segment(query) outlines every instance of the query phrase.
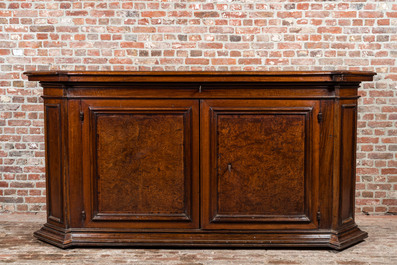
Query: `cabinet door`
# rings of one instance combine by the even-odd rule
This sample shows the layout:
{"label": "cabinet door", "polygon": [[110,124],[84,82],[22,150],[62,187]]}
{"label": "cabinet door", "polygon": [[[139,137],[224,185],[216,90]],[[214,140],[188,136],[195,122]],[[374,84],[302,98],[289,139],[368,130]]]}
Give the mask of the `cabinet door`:
{"label": "cabinet door", "polygon": [[199,218],[199,105],[198,101],[188,100],[82,100],[82,108],[84,112],[83,131],[83,137],[84,205],[86,213],[85,227],[118,228],[198,228]]}
{"label": "cabinet door", "polygon": [[316,218],[318,197],[319,127],[317,119],[319,108],[319,101],[289,100],[202,100],[201,105],[201,124],[202,212],[202,227],[208,229],[275,229],[314,228],[318,226]]}

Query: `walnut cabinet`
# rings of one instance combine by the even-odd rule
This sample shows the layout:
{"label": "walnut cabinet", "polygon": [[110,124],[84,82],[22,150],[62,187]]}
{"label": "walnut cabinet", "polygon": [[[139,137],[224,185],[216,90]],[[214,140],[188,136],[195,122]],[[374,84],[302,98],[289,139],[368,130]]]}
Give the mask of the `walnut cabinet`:
{"label": "walnut cabinet", "polygon": [[25,73],[31,81],[39,81],[44,89],[47,199],[47,223],[34,235],[39,239],[63,248],[76,246],[241,247],[327,247],[342,249],[363,240],[367,235],[356,226],[354,219],[357,107],[357,91],[361,81],[371,81],[375,73],[358,71],[303,72],[120,72],[36,71]]}

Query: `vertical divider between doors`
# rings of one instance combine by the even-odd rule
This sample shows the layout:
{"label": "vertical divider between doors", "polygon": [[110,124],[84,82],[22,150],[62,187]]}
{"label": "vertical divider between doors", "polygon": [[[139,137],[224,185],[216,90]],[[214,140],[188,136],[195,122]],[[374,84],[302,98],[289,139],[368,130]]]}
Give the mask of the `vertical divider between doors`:
{"label": "vertical divider between doors", "polygon": [[199,216],[198,220],[199,220],[198,224],[198,228],[201,229],[202,229],[202,220],[201,222],[202,214],[202,172],[203,174],[202,167],[202,143],[201,138],[202,136],[201,131],[202,125],[201,121],[202,103],[203,100],[202,99],[198,99],[199,106],[198,111],[199,134],[198,140],[199,142],[198,146],[199,146],[199,172],[199,189],[198,187],[199,195]]}
{"label": "vertical divider between doors", "polygon": [[[84,159],[83,155],[84,151],[84,146],[82,146],[81,149],[82,153],[80,155],[82,159],[81,160],[81,190],[83,191],[81,194],[81,199],[82,211],[83,215],[81,219],[82,225],[84,228],[86,219],[85,201],[84,182]],[[83,137],[84,133],[84,124],[82,120],[79,125],[80,129],[80,140],[82,144],[84,141]],[[84,115],[83,102],[80,98],[79,105],[79,113],[83,113]],[[88,121],[86,120],[86,122],[90,122]]]}

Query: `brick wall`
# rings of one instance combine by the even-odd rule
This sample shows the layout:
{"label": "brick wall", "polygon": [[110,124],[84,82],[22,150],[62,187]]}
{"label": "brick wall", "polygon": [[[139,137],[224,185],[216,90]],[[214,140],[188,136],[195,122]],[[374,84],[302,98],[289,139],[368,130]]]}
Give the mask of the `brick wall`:
{"label": "brick wall", "polygon": [[127,1],[123,0],[37,0],[33,1],[15,0],[2,0],[0,7],[0,212],[33,212],[45,210],[45,192],[43,126],[43,108],[40,96],[42,91],[36,82],[28,82],[22,72],[28,70],[62,69],[67,70],[296,70],[323,70],[346,69],[377,71],[376,82],[365,83],[360,90],[358,162],[357,177],[357,210],[372,214],[397,213],[397,65],[397,3],[393,1],[304,1],[222,0],[218,1],[164,0],[160,1],[146,0]]}

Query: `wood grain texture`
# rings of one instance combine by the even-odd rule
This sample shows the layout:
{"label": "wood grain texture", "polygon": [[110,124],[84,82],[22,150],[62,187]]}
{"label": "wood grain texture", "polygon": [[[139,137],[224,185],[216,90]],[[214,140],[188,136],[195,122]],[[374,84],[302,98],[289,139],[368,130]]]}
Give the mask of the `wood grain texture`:
{"label": "wood grain texture", "polygon": [[341,154],[340,159],[341,163],[340,174],[340,216],[342,224],[353,221],[354,211],[354,205],[355,179],[356,173],[355,175],[356,147],[356,120],[357,110],[356,104],[342,104],[341,109],[341,124],[342,128],[341,133]]}
{"label": "wood grain texture", "polygon": [[321,130],[320,135],[321,140],[320,143],[320,155],[321,159],[319,163],[319,179],[320,177],[319,186],[319,211],[321,215],[319,226],[322,228],[327,228],[331,226],[332,222],[332,213],[333,209],[332,205],[333,191],[332,184],[333,186],[333,180],[331,176],[333,175],[333,159],[334,155],[333,151],[335,138],[334,129],[334,102],[331,100],[321,100],[321,106],[320,113],[322,113],[322,119],[320,122],[320,126]]}
{"label": "wood grain texture", "polygon": [[96,118],[97,150],[97,159],[98,213],[115,213],[156,214],[165,213],[172,214],[185,212],[184,183],[185,176],[184,167],[184,118],[182,114],[176,115],[147,113],[149,114],[98,114]]}
{"label": "wood grain texture", "polygon": [[304,214],[305,205],[304,201],[305,185],[305,116],[276,113],[272,114],[221,114],[217,115],[217,147],[218,215],[285,215]]}
{"label": "wood grain texture", "polygon": [[61,102],[57,101],[50,101],[45,104],[45,125],[47,133],[46,136],[46,141],[47,145],[46,152],[47,192],[48,192],[47,202],[48,220],[58,223],[63,224],[64,220],[64,195],[63,188],[64,190],[62,155],[62,133]]}
{"label": "wood grain texture", "polygon": [[315,101],[243,100],[206,100],[201,103],[202,183],[202,226],[208,229],[230,229],[234,228],[257,229],[272,227],[303,227],[312,228],[317,226],[315,215],[318,200],[317,196],[318,168],[313,161],[318,161],[318,153],[313,150],[318,149],[319,140],[318,125],[313,121],[319,110],[319,103]]}
{"label": "wood grain texture", "polygon": [[83,100],[83,106],[85,119],[83,124],[84,146],[84,184],[85,210],[87,214],[84,226],[93,227],[120,227],[126,225],[131,228],[188,227],[198,227],[198,199],[199,195],[198,188],[198,140],[198,119],[199,111],[197,102],[187,100],[183,101],[165,100],[127,100],[123,101],[113,100]]}
{"label": "wood grain texture", "polygon": [[157,71],[146,72],[134,71],[29,71],[23,73],[33,81],[60,82],[269,82],[273,83],[286,82],[349,82],[372,81],[372,76],[376,73],[368,71],[275,71],[228,71],[224,72],[220,71],[212,72],[214,71]]}
{"label": "wood grain texture", "polygon": [[83,159],[82,126],[83,121],[80,118],[80,100],[68,100],[66,107],[67,109],[67,123],[68,141],[66,141],[67,151],[73,156],[68,156],[67,162],[68,176],[67,182],[69,199],[66,205],[73,205],[69,208],[68,225],[71,227],[80,227],[84,223],[81,217],[81,214],[84,209],[83,204],[83,199],[81,186],[83,182],[83,162],[82,164]]}
{"label": "wood grain texture", "polygon": [[40,81],[44,89],[45,113],[47,194],[48,222],[34,235],[39,239],[63,248],[73,246],[167,246],[224,247],[314,246],[343,249],[364,239],[368,235],[359,229],[354,221],[355,158],[358,89],[361,81],[371,81],[375,73],[355,71],[281,72],[116,72],[47,71],[26,73],[30,81]]}

